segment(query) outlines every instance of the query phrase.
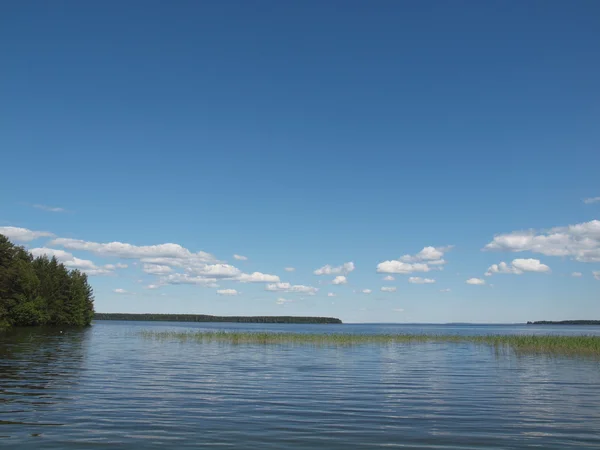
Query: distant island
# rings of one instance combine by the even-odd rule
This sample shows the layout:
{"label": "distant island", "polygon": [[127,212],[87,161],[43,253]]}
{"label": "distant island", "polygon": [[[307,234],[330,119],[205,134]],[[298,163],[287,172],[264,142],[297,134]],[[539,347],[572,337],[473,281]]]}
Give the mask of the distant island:
{"label": "distant island", "polygon": [[94,320],[112,320],[135,321],[165,321],[188,322],[225,322],[248,323],[285,323],[308,324],[342,324],[341,320],[337,318],[325,317],[309,317],[287,316],[220,316],[189,314],[159,314],[147,313],[143,314],[121,313],[94,313]]}
{"label": "distant island", "polygon": [[527,323],[528,325],[532,324],[533,325],[600,325],[600,320],[566,320],[562,321],[533,321],[535,322],[529,321]]}
{"label": "distant island", "polygon": [[50,258],[44,255],[36,257],[22,247],[14,245],[6,236],[0,234],[0,330],[15,326],[86,326],[90,324],[94,311],[94,300],[93,291],[87,280],[87,275],[79,270],[71,270],[54,257]]}

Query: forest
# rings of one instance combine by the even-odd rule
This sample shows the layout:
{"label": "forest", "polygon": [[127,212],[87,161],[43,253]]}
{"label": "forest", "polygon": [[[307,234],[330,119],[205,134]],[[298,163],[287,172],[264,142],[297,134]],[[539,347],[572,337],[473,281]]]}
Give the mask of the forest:
{"label": "forest", "polygon": [[0,234],[0,329],[15,326],[39,326],[43,325],[84,326],[90,325],[94,312],[94,302],[93,291],[88,282],[86,274],[78,270],[70,270],[56,259],[43,256],[35,258],[22,247],[14,245],[6,236]]}
{"label": "forest", "polygon": [[341,319],[325,317],[310,317],[288,316],[219,316],[188,314],[141,314],[119,313],[97,313],[93,316],[95,320],[117,320],[140,321],[166,321],[189,322],[230,322],[253,323],[288,323],[319,324],[337,324],[342,323]]}
{"label": "forest", "polygon": [[600,325],[600,320],[565,320],[561,321],[533,321],[535,322],[528,321],[527,324],[540,325]]}

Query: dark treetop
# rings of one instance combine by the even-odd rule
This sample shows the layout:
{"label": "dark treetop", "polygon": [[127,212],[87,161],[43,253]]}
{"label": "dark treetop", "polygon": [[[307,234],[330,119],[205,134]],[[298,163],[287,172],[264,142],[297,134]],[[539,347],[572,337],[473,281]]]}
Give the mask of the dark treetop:
{"label": "dark treetop", "polygon": [[600,320],[566,320],[562,321],[533,321],[535,322],[528,321],[527,324],[540,325],[600,325]]}
{"label": "dark treetop", "polygon": [[95,320],[119,320],[142,321],[166,321],[189,322],[232,322],[255,323],[299,323],[308,324],[312,323],[317,324],[337,324],[342,323],[341,319],[325,317],[306,317],[284,316],[217,316],[189,314],[151,314],[105,313],[97,313],[93,316]]}
{"label": "dark treetop", "polygon": [[87,280],[87,275],[77,270],[69,270],[55,258],[50,259],[45,256],[35,258],[23,248],[12,244],[5,235],[0,234],[0,329],[13,326],[53,325],[69,326],[85,326],[90,324],[94,313],[93,303],[94,299],[92,289]]}

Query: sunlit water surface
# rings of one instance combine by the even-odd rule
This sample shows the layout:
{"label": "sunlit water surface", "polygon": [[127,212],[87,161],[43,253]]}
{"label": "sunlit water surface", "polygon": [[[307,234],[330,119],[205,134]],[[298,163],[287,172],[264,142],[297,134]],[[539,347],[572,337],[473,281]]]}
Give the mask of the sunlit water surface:
{"label": "sunlit water surface", "polygon": [[99,321],[84,331],[27,329],[0,333],[0,447],[23,449],[185,448],[356,449],[383,447],[456,449],[521,448],[600,448],[600,363],[597,359],[532,355],[524,357],[471,344],[364,345],[352,347],[270,346],[147,340],[138,334],[142,330],[230,329],[323,332],[469,334],[600,334],[600,327],[554,326],[395,325],[304,325],[202,324]]}

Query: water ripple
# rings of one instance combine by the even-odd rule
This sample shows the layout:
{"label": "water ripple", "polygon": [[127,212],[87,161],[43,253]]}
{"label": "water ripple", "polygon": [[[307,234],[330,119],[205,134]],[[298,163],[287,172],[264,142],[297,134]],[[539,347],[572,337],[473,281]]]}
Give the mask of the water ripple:
{"label": "water ripple", "polygon": [[148,341],[132,332],[132,327],[165,327],[158,324],[123,324],[102,322],[85,331],[68,331],[60,335],[51,330],[27,330],[0,335],[0,447],[27,449],[112,448],[237,448],[347,449],[388,448],[487,449],[540,447],[545,449],[600,448],[600,373],[598,360],[498,354],[488,348],[474,345],[430,344],[386,346],[367,346],[355,348],[230,345]]}

